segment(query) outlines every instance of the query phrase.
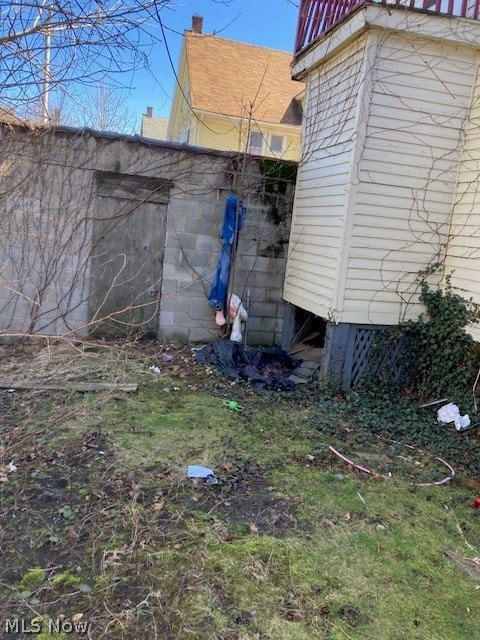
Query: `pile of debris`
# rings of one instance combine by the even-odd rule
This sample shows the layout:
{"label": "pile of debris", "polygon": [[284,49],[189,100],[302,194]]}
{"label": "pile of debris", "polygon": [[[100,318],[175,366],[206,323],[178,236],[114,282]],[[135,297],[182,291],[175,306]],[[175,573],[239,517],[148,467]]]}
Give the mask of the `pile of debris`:
{"label": "pile of debris", "polygon": [[226,340],[219,340],[215,342],[209,343],[196,353],[196,360],[204,364],[217,366],[229,378],[248,380],[255,388],[276,389],[284,390],[293,389],[299,382],[299,378],[292,374],[301,364],[303,360],[291,358],[286,351],[276,347],[268,348],[245,348],[237,342]]}

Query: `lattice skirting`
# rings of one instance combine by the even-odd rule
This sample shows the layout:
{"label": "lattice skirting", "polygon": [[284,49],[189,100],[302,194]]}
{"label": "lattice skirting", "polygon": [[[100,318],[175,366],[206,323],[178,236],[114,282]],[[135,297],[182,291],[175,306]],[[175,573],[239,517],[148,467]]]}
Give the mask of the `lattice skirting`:
{"label": "lattice skirting", "polygon": [[416,346],[414,336],[398,331],[398,328],[378,325],[350,325],[346,336],[345,355],[343,370],[343,387],[354,387],[370,381],[379,380],[396,384],[408,384],[414,368]]}

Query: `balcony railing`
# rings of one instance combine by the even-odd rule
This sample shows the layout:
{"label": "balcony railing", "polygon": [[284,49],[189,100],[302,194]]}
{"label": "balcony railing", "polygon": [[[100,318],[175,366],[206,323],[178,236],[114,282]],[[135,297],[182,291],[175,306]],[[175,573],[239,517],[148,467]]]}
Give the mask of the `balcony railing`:
{"label": "balcony railing", "polygon": [[356,8],[368,4],[381,4],[387,6],[400,6],[450,16],[464,17],[479,20],[480,0],[301,0],[297,30],[295,48],[296,55],[331,27]]}

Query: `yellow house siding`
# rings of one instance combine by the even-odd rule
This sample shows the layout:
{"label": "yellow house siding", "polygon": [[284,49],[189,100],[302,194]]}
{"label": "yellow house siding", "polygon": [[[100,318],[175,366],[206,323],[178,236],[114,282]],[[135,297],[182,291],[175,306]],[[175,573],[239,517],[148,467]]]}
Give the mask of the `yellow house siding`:
{"label": "yellow house siding", "polygon": [[226,117],[222,119],[209,116],[199,116],[199,129],[198,144],[203,147],[229,151],[239,151],[240,137],[239,127],[237,122],[231,121]]}
{"label": "yellow house siding", "polygon": [[301,130],[299,130],[297,134],[287,134],[286,139],[286,149],[283,158],[286,160],[298,161],[300,156],[301,142]]}
{"label": "yellow house siding", "polygon": [[141,125],[141,136],[154,139],[167,140],[168,120],[169,119],[160,117],[143,115]]}
{"label": "yellow house siding", "polygon": [[338,319],[344,322],[394,324],[403,319],[416,318],[423,308],[418,302],[416,279],[419,270],[442,257],[447,239],[463,137],[462,131],[468,111],[475,71],[475,55],[472,50],[401,33],[374,31],[375,59],[371,72],[372,89],[367,118],[366,136],[356,172],[357,182],[354,209],[355,213],[347,257],[342,266],[346,270],[343,303]]}
{"label": "yellow house siding", "polygon": [[[480,303],[480,150],[480,80],[478,68],[468,124],[466,128],[466,138],[459,172],[445,265],[445,275],[451,274],[451,280],[453,285],[464,290],[461,294],[467,298],[472,297],[476,303]],[[470,328],[470,332],[476,340],[480,340],[480,327],[475,325]]]}
{"label": "yellow house siding", "polygon": [[196,122],[192,111],[189,105],[190,99],[188,76],[188,72],[186,62],[185,46],[183,45],[181,50],[180,59],[178,67],[178,82],[175,86],[174,96],[172,104],[172,109],[170,114],[167,135],[168,140],[178,142],[185,142],[185,133],[190,129],[189,139],[189,143],[195,132],[191,130],[195,128]]}
{"label": "yellow house siding", "polygon": [[352,158],[356,108],[356,89],[361,79],[366,38],[360,38],[310,74],[307,83],[301,158],[297,180],[295,201],[283,298],[322,317],[330,317],[334,312],[334,302],[336,298],[345,222],[349,176]]}
{"label": "yellow house siding", "polygon": [[[197,118],[199,133],[195,143],[204,147],[228,151],[241,152],[245,151],[246,147],[248,128],[248,120],[243,120],[225,115],[206,114],[198,113]],[[301,131],[299,127],[295,129],[270,123],[254,123],[250,125],[255,131],[261,131],[265,136],[276,135],[284,137],[285,141],[285,150],[283,154],[277,156],[267,150],[264,155],[270,157],[276,157],[286,160],[298,161]]]}

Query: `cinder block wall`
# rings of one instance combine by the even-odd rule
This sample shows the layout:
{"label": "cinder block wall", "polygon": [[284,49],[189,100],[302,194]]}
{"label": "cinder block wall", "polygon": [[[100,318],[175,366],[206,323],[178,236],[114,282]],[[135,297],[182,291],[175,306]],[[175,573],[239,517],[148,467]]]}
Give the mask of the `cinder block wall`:
{"label": "cinder block wall", "polygon": [[238,192],[247,209],[247,217],[242,229],[230,279],[231,291],[239,296],[250,314],[246,329],[248,344],[277,345],[281,343],[285,305],[282,299],[282,290],[294,186],[293,181],[294,167],[287,165],[286,177],[278,177],[278,167],[266,166],[261,160],[249,159],[247,170],[242,172],[241,185],[233,157],[229,159],[224,176],[224,184],[205,192],[192,192],[189,183],[177,183],[171,192],[167,216],[163,283],[159,319],[159,334],[165,338],[184,339],[194,342],[210,341],[225,334],[214,323],[212,309],[206,304],[221,243],[220,236],[226,198],[232,193]]}
{"label": "cinder block wall", "polygon": [[[11,128],[1,130],[0,175],[0,193],[7,193],[14,185],[17,210],[35,194],[37,211],[43,212],[48,204],[51,223],[46,231],[46,238],[55,237],[56,224],[70,215],[74,217],[74,229],[83,228],[81,239],[73,236],[64,248],[66,261],[79,260],[82,265],[71,279],[65,278],[65,270],[56,276],[62,286],[48,288],[45,299],[35,306],[35,315],[48,313],[49,325],[41,324],[44,333],[58,334],[64,331],[84,333],[93,313],[89,301],[97,284],[89,260],[92,249],[89,245],[91,225],[111,214],[111,209],[105,214],[105,193],[99,193],[98,181],[99,171],[117,176],[120,192],[112,194],[112,208],[125,211],[125,202],[138,200],[138,193],[123,194],[123,190],[135,182],[132,177],[152,178],[169,181],[168,203],[158,208],[165,236],[152,236],[151,242],[162,244],[157,254],[162,254],[158,323],[158,337],[203,342],[220,336],[207,300],[220,246],[220,234],[226,198],[231,193],[238,193],[247,207],[248,215],[242,231],[231,279],[233,290],[246,305],[249,299],[248,344],[281,344],[285,304],[282,300],[282,289],[293,198],[295,166],[250,158],[238,158],[233,154],[92,131],[58,128],[42,132]],[[24,332],[35,326],[27,316],[33,312],[26,308],[20,313],[22,298],[11,301],[13,286],[4,276],[0,281],[0,289],[8,292],[10,306],[4,305],[0,311],[0,331]],[[29,287],[36,288],[32,273],[40,281],[44,275],[40,263],[29,272]],[[28,168],[28,181],[14,179],[24,167]],[[52,315],[62,299],[64,303],[58,321]],[[46,242],[43,257],[55,248],[55,244]],[[16,266],[3,264],[2,277]],[[34,149],[42,149],[41,162],[32,162],[38,154]],[[140,209],[134,205],[127,212],[133,217]],[[139,254],[146,249],[148,237],[137,250]],[[65,308],[66,301],[74,301],[74,308]],[[64,295],[65,286],[69,286],[69,296]],[[16,309],[16,315],[10,314],[10,307]],[[143,257],[138,254],[138,263],[142,264]]]}

